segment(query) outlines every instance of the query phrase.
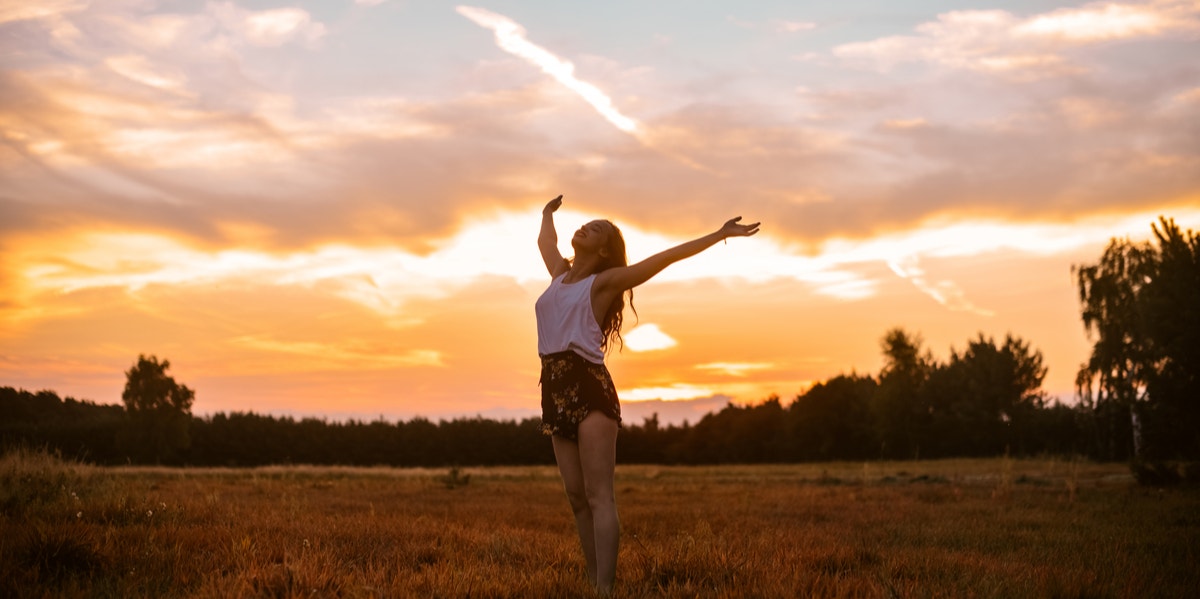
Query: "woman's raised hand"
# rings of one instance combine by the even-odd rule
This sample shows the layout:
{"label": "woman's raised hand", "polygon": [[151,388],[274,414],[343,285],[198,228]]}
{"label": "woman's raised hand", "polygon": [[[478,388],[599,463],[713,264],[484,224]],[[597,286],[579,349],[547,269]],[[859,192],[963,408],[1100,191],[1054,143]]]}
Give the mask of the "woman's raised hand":
{"label": "woman's raised hand", "polygon": [[543,215],[552,214],[560,208],[562,204],[562,197],[561,193],[560,195],[550,201],[546,205],[543,210]]}
{"label": "woman's raised hand", "polygon": [[750,236],[756,234],[759,229],[760,222],[748,224],[738,224],[742,217],[738,216],[726,222],[721,228],[719,232],[723,238],[738,236]]}

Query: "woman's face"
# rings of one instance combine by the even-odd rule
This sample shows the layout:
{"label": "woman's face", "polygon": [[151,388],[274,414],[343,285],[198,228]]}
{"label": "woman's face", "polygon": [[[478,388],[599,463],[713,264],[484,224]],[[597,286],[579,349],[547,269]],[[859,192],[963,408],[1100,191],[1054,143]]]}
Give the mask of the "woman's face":
{"label": "woman's face", "polygon": [[584,225],[575,232],[571,242],[576,251],[587,251],[598,253],[607,247],[608,239],[611,234],[611,225],[605,221],[601,220],[594,220]]}

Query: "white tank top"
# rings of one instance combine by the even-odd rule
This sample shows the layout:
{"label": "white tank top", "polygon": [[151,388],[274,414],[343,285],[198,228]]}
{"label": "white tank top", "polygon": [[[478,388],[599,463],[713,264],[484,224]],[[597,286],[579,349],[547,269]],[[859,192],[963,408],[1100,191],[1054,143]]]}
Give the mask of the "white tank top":
{"label": "white tank top", "polygon": [[535,304],[538,338],[538,353],[542,356],[563,351],[572,350],[592,363],[603,364],[604,356],[601,346],[603,335],[592,308],[591,293],[595,275],[591,275],[580,281],[569,284],[563,283],[565,273],[553,279],[550,285],[537,300]]}

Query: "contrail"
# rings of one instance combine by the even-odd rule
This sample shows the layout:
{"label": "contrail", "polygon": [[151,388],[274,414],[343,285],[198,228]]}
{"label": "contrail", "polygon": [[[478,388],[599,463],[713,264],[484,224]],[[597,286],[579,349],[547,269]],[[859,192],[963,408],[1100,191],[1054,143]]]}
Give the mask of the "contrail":
{"label": "contrail", "polygon": [[620,130],[640,139],[640,126],[638,122],[620,113],[614,106],[610,98],[595,86],[575,77],[573,64],[556,56],[550,52],[528,40],[524,28],[507,17],[479,8],[467,6],[458,6],[455,11],[483,27],[493,31],[497,43],[502,49],[531,63],[585,100],[608,121]]}
{"label": "contrail", "polygon": [[993,316],[995,312],[987,309],[978,307],[968,300],[960,288],[952,282],[944,280],[932,285],[925,277],[925,272],[918,264],[917,256],[909,256],[898,260],[888,260],[887,264],[895,274],[909,281],[919,290],[929,296],[943,306],[953,311],[965,311],[988,317]]}

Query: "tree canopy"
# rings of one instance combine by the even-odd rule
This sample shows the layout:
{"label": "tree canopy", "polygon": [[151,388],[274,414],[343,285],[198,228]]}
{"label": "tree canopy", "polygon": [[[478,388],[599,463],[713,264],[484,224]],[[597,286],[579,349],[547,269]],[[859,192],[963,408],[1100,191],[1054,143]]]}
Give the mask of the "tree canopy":
{"label": "tree canopy", "polygon": [[1149,459],[1200,457],[1200,235],[1180,229],[1173,220],[1164,217],[1151,226],[1155,239],[1138,244],[1125,239],[1112,239],[1097,264],[1074,267],[1085,329],[1094,342],[1087,362],[1080,369],[1076,380],[1082,400],[1096,413],[1096,435],[1108,459],[1123,459],[1141,450]]}
{"label": "tree canopy", "polygon": [[161,362],[154,356],[139,355],[137,362],[126,373],[127,380],[122,397],[126,409],[127,424],[118,437],[118,446],[128,454],[144,461],[172,463],[180,461],[183,457],[181,452],[190,446],[189,432],[191,417],[191,407],[195,397],[194,391],[178,383],[166,373],[171,364],[166,359]]}

